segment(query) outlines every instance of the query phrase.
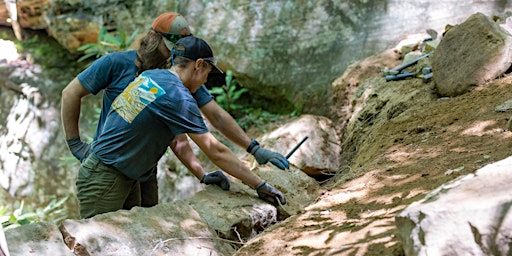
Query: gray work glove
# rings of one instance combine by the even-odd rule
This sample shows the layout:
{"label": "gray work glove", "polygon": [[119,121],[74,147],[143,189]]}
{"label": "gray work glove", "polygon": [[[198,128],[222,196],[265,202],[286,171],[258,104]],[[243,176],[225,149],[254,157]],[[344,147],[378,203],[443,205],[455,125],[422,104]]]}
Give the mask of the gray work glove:
{"label": "gray work glove", "polygon": [[66,140],[68,146],[70,150],[74,157],[78,159],[81,162],[89,156],[89,155],[92,151],[91,145],[82,141],[81,140],[79,136]]}
{"label": "gray work glove", "polygon": [[248,152],[254,156],[256,160],[259,164],[265,164],[268,162],[270,162],[282,170],[289,168],[289,163],[287,159],[282,155],[278,153],[265,149],[260,147],[259,143],[256,140],[252,139],[251,143],[247,149],[247,153]]}
{"label": "gray work glove", "polygon": [[214,184],[218,186],[222,189],[225,190],[229,190],[230,186],[229,180],[228,179],[223,173],[221,170],[216,170],[218,171],[211,172],[204,174],[200,181],[200,183],[209,184]]}
{"label": "gray work glove", "polygon": [[286,199],[284,195],[281,192],[270,185],[264,180],[260,183],[260,184],[256,186],[256,190],[259,197],[260,198],[275,205],[276,205],[280,202],[281,206],[286,204]]}

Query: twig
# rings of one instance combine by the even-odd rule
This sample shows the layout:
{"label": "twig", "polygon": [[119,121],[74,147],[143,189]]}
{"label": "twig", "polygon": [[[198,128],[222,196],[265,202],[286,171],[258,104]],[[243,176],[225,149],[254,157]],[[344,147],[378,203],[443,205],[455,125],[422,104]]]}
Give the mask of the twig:
{"label": "twig", "polygon": [[187,237],[183,238],[171,238],[158,242],[154,247],[152,251],[152,255],[154,251],[158,249],[158,247],[162,244],[170,241],[181,240],[201,239],[217,240],[226,242],[236,244],[244,245],[246,243],[240,242],[238,242],[230,240],[217,237]]}
{"label": "twig", "polygon": [[237,228],[235,225],[233,229],[237,236],[239,240],[240,242],[241,240],[241,244],[244,244],[242,239],[238,231],[237,232]]}

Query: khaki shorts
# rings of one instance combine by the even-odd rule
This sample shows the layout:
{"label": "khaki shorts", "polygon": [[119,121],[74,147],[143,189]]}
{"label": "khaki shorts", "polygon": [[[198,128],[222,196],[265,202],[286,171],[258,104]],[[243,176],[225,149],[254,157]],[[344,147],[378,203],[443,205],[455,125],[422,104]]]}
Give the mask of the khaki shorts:
{"label": "khaki shorts", "polygon": [[77,195],[79,202],[80,218],[88,218],[103,213],[116,211],[122,209],[128,210],[135,206],[141,206],[140,186],[138,181],[130,179],[123,174],[112,167],[104,164],[91,153],[88,158],[84,160],[79,169],[76,183],[77,189]]}

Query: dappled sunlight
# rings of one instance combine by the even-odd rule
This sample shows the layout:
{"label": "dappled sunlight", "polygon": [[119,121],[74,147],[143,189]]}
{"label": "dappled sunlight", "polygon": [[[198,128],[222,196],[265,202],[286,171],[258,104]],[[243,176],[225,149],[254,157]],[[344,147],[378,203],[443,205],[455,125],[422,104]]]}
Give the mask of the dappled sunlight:
{"label": "dappled sunlight", "polygon": [[[299,233],[294,233],[292,237],[287,236],[293,240],[285,239],[291,244],[294,253],[303,253],[312,249],[325,255],[340,255],[341,252],[349,253],[354,253],[357,255],[362,255],[368,251],[368,242],[377,243],[385,243],[392,247],[396,242],[392,241],[392,237],[382,234],[387,234],[391,232],[395,229],[393,215],[391,211],[388,218],[374,220],[356,219],[348,219],[336,221],[338,212],[332,212],[324,215],[325,220],[316,222],[315,226],[321,227],[321,230],[317,229],[303,230]],[[333,248],[329,249],[325,249],[326,244],[338,244]],[[355,241],[348,244],[347,241]]]}
{"label": "dappled sunlight", "polygon": [[395,145],[388,149],[385,154],[385,158],[393,162],[400,163],[400,166],[410,165],[416,163],[416,159],[428,157],[429,158],[433,158],[438,157],[441,153],[443,149],[434,147],[434,148],[425,149],[419,146],[415,145],[411,146],[412,145],[408,145],[398,144],[400,145]]}
{"label": "dappled sunlight", "polygon": [[508,138],[512,137],[512,132],[509,132],[505,130],[501,127],[496,127],[497,121],[495,120],[485,120],[487,121],[482,121],[476,122],[470,127],[462,131],[461,135],[471,135],[475,136],[492,135],[499,135],[503,137],[504,138]]}

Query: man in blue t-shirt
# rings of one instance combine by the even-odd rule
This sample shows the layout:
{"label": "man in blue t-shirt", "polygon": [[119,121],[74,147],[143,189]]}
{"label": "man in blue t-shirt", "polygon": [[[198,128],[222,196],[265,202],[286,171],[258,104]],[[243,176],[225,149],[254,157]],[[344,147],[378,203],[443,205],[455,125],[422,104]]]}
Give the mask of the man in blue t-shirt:
{"label": "man in blue t-shirt", "polygon": [[[164,67],[170,51],[175,41],[191,33],[185,18],[177,13],[167,12],[156,18],[152,24],[152,28],[142,40],[139,50],[112,53],[102,57],[81,73],[69,83],[62,93],[61,117],[67,143],[73,155],[82,162],[91,152],[91,146],[80,139],[78,122],[81,108],[81,99],[90,94],[96,94],[103,90],[103,103],[94,140],[96,140],[102,132],[106,117],[114,100],[138,74],[145,70]],[[278,153],[261,148],[256,140],[250,139],[231,116],[216,103],[203,84],[196,92],[192,94],[201,112],[210,122],[213,126],[234,143],[244,148],[253,155],[259,164],[272,163],[281,169],[289,168],[289,163],[285,157]],[[146,208],[158,204],[158,190],[156,176],[156,163],[148,174],[147,180],[135,185],[140,187],[141,203],[134,199],[134,205],[140,205]],[[186,155],[190,155],[188,143],[185,136],[176,136],[173,150]],[[210,177],[215,180],[219,179],[219,172],[211,172],[201,179],[202,183]],[[192,167],[184,162],[188,169]]]}
{"label": "man in blue t-shirt", "polygon": [[[256,175],[208,131],[192,93],[203,87],[209,73],[213,70],[220,71],[216,66],[215,58],[211,49],[205,41],[192,35],[176,41],[171,57],[173,65],[168,69],[156,69],[145,71],[131,83],[115,98],[107,115],[103,126],[92,146],[92,153],[80,166],[77,182],[78,195],[81,217],[86,218],[102,213],[126,208],[127,199],[137,189],[136,184],[147,180],[151,175],[151,169],[165,153],[170,141],[174,141],[176,136],[187,136],[191,138],[214,164],[257,191],[259,197],[274,204],[286,204],[286,199],[283,194]],[[180,153],[183,161],[191,166],[201,166],[195,155],[188,157]],[[207,175],[202,168],[190,169],[198,178]]]}

